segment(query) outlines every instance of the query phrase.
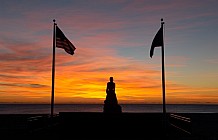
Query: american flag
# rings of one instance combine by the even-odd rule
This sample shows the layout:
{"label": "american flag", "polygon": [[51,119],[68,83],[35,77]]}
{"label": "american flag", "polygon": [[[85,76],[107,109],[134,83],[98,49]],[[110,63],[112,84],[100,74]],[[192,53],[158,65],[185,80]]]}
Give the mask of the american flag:
{"label": "american flag", "polygon": [[73,55],[76,48],[75,47],[66,37],[63,32],[62,32],[58,26],[56,26],[56,47],[61,48],[62,48],[68,53],[72,55]]}

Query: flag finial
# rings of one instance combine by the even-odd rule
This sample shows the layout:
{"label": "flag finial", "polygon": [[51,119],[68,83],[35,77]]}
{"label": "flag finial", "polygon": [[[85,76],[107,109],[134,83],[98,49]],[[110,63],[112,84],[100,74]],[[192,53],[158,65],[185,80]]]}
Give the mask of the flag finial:
{"label": "flag finial", "polygon": [[54,24],[56,21],[54,18],[53,20]]}
{"label": "flag finial", "polygon": [[164,23],[163,18],[161,18],[161,23],[163,26]]}

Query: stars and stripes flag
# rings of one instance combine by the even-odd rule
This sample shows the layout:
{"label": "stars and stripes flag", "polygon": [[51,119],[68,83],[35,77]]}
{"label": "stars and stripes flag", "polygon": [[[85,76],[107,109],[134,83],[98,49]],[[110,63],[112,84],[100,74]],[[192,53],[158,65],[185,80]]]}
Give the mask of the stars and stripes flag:
{"label": "stars and stripes flag", "polygon": [[63,49],[68,53],[72,55],[73,55],[76,48],[75,47],[67,38],[58,26],[56,26],[56,46],[57,48],[61,48]]}

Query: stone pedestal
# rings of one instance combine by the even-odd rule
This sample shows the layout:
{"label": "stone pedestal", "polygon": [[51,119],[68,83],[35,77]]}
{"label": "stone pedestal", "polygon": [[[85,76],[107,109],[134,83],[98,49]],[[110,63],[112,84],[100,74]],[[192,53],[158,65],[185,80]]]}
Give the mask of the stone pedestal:
{"label": "stone pedestal", "polygon": [[118,103],[117,98],[115,93],[109,93],[111,94],[107,94],[106,99],[104,102],[104,106],[103,111],[105,113],[122,113],[122,109],[120,105]]}

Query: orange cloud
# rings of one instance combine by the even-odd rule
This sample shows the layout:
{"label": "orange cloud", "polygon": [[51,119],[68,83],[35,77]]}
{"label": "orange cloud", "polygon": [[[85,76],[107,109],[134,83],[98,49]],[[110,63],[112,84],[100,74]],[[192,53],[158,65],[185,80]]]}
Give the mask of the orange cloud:
{"label": "orange cloud", "polygon": [[[160,66],[146,64],[144,61],[128,57],[119,56],[116,50],[113,48],[108,47],[111,43],[110,41],[117,37],[104,35],[101,36],[97,35],[86,38],[82,38],[87,41],[76,44],[79,45],[78,46],[73,56],[68,54],[62,49],[56,48],[56,66],[55,89],[55,103],[102,103],[106,96],[105,89],[110,76],[113,76],[116,84],[116,91],[118,99],[120,103],[162,103],[161,78],[160,71],[152,69]],[[43,53],[43,48],[37,49],[37,44],[14,44],[7,46],[8,52],[1,55],[1,65],[2,67],[0,77],[1,95],[0,102],[49,103],[51,94],[51,54]],[[166,87],[167,103],[204,102],[201,98],[206,96],[206,93],[214,92],[218,89],[209,89],[211,88],[199,89],[176,84],[172,81],[167,81]],[[217,101],[211,97],[207,97],[208,101],[207,102],[217,103]],[[177,57],[177,60],[181,60],[180,64],[185,64],[186,59]],[[203,92],[203,94],[196,94],[199,92]],[[169,76],[174,73],[168,73]],[[174,64],[170,62],[169,65]],[[190,96],[183,96],[188,94]]]}

